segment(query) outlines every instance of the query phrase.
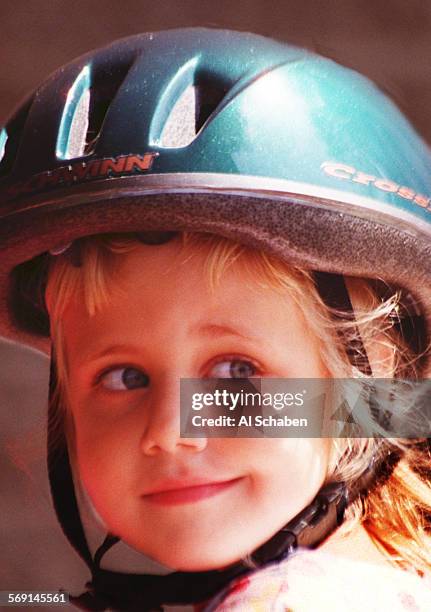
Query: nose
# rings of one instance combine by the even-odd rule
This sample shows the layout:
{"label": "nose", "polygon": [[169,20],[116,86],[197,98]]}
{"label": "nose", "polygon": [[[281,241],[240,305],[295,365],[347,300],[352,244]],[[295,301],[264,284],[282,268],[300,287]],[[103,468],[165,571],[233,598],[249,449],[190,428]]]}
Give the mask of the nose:
{"label": "nose", "polygon": [[146,407],[148,414],[145,420],[141,440],[141,451],[146,455],[151,456],[162,452],[175,453],[179,451],[200,452],[206,448],[207,444],[207,438],[203,437],[195,438],[187,438],[181,437],[180,428],[180,383],[178,379],[178,383],[164,385],[163,390],[154,391],[148,406]]}

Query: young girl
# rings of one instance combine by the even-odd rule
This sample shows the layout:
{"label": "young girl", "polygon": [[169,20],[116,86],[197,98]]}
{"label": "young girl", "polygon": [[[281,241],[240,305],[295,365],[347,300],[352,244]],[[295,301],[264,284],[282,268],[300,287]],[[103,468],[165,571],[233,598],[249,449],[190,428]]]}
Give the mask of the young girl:
{"label": "young girl", "polygon": [[[180,379],[243,379],[420,378],[426,377],[429,309],[428,228],[429,153],[392,104],[364,79],[322,58],[251,35],[207,30],[183,30],[134,37],[80,59],[53,77],[3,130],[3,193],[1,234],[3,287],[2,333],[46,350],[48,336],[53,340],[48,458],[53,499],[61,527],[92,573],[87,591],[72,599],[81,609],[148,610],[190,604],[201,610],[360,610],[365,609],[428,610],[431,604],[429,532],[431,497],[426,431],[420,440],[384,438],[385,422],[370,400],[366,417],[374,423],[375,437],[253,438],[182,437],[180,431]],[[404,413],[408,396],[391,402],[395,417]],[[123,558],[114,555],[122,545]]]}

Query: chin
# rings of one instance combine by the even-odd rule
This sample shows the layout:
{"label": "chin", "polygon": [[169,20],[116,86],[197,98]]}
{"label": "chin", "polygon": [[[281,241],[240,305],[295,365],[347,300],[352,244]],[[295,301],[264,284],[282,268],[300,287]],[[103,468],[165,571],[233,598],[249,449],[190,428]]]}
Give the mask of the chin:
{"label": "chin", "polygon": [[146,543],[127,540],[126,537],[122,540],[140,552],[150,557],[155,561],[176,571],[193,572],[207,571],[221,569],[231,565],[238,561],[250,552],[250,550],[227,550],[226,540],[223,540],[223,545],[213,546],[208,545],[203,545],[204,541],[200,542],[196,542],[190,541],[186,543],[182,543],[177,540],[173,539],[167,542],[156,542]]}
{"label": "chin", "polygon": [[163,555],[156,559],[159,562],[178,571],[189,572],[201,572],[215,570],[219,570],[234,564],[242,558],[240,555],[233,554],[229,556],[225,553],[218,555],[214,555],[213,551],[200,551],[197,555],[195,550],[187,550],[177,551],[172,554]]}

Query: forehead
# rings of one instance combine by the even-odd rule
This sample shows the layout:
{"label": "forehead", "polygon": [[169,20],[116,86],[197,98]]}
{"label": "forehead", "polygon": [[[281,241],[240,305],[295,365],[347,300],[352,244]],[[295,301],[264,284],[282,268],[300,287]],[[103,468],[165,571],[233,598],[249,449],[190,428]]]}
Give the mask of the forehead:
{"label": "forehead", "polygon": [[287,292],[282,293],[267,286],[263,290],[261,281],[246,261],[238,260],[224,269],[219,281],[211,285],[207,248],[183,247],[177,240],[160,246],[139,245],[130,252],[120,256],[108,285],[108,300],[91,317],[87,311],[82,294],[78,293],[66,310],[62,321],[66,335],[72,338],[81,335],[87,339],[117,335],[129,336],[132,329],[154,337],[188,332],[199,324],[232,326],[241,333],[246,325],[248,333],[255,332],[271,335],[278,328],[287,326],[294,332],[294,321],[301,319],[301,313]]}

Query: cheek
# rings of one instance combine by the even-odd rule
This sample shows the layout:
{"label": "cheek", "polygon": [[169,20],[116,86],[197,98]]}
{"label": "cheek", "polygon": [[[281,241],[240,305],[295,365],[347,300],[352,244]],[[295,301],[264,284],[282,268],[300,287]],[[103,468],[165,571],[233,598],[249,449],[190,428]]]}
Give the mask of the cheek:
{"label": "cheek", "polygon": [[329,445],[327,440],[319,439],[277,439],[255,440],[250,471],[252,485],[257,499],[265,507],[268,512],[277,513],[280,509],[280,516],[285,510],[288,520],[305,507],[314,497],[323,483],[327,474],[329,458]]}
{"label": "cheek", "polygon": [[127,498],[134,489],[134,484],[137,479],[136,474],[137,469],[135,456],[132,449],[136,446],[132,428],[127,427],[124,422],[120,428],[115,422],[104,421],[100,419],[95,420],[88,416],[84,417],[77,415],[74,420],[76,461],[81,479],[101,515],[105,516],[111,513],[114,507],[118,507],[118,500]]}

